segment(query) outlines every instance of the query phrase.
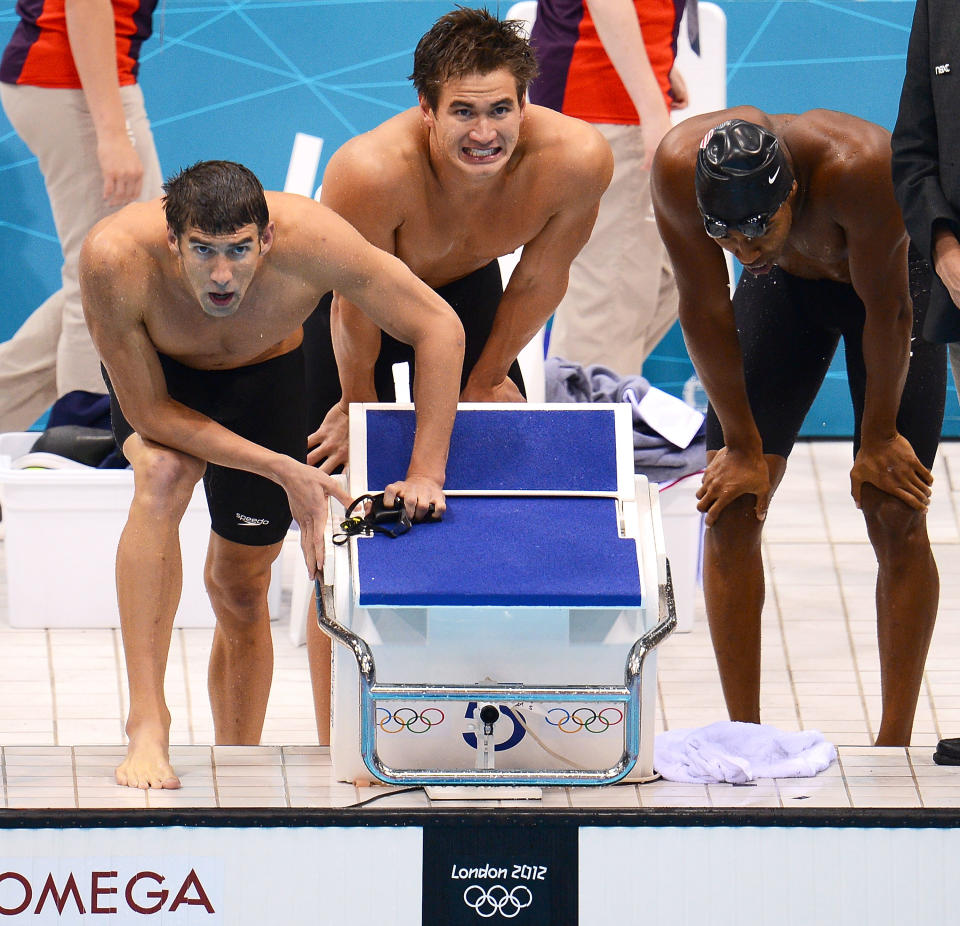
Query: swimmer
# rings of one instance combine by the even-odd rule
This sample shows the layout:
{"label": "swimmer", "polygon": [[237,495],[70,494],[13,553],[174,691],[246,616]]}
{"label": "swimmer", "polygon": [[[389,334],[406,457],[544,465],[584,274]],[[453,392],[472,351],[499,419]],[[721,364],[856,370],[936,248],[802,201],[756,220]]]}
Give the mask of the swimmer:
{"label": "swimmer", "polygon": [[[609,145],[593,126],[525,101],[526,87],[537,71],[534,55],[517,22],[501,22],[485,10],[460,8],[441,17],[419,42],[414,55],[412,78],[420,103],[343,145],[331,158],[323,177],[321,201],[346,219],[372,243],[393,254],[452,305],[465,327],[465,353],[459,399],[466,402],[523,401],[523,389],[517,356],[551,316],[566,290],[570,264],[588,239],[614,166]],[[346,462],[348,409],[351,402],[394,401],[393,364],[413,360],[410,351],[353,306],[348,294],[334,288],[305,326],[305,352],[312,421],[322,425],[310,437],[309,461],[330,472]],[[329,640],[309,620],[308,633],[321,744],[328,742]],[[523,247],[522,254],[504,291],[497,258]]]}
{"label": "swimmer", "polygon": [[322,565],[328,494],[350,501],[327,474],[306,464],[306,417],[301,325],[327,290],[340,290],[378,325],[412,347],[420,361],[414,387],[418,426],[406,478],[385,488],[386,503],[401,497],[411,519],[444,510],[444,471],[459,387],[463,329],[448,305],[395,258],[374,247],[331,210],[305,197],[264,191],[251,171],[232,162],[208,161],[184,170],[165,184],[165,198],[128,206],[95,226],[82,246],[80,278],[85,316],[105,369],[115,437],[134,470],[135,493],[117,552],[117,588],[130,697],[127,756],[115,772],[118,784],[141,788],[177,788],[181,784],[169,760],[170,713],[164,699],[164,675],[182,580],[178,528],[197,481],[203,477],[212,524],[204,577],[216,618],[208,681],[217,744],[258,744],[273,672],[267,596],[271,570],[293,516],[298,521],[307,571],[314,577]]}
{"label": "swimmer", "polygon": [[[705,514],[704,587],[709,624],[730,720],[760,722],[760,620],[765,595],[760,540],[768,505],[785,472],[787,459],[842,336],[855,422],[851,491],[878,559],[876,599],[883,713],[875,742],[879,745],[908,745],[923,671],[937,610],[939,581],[927,534],[926,519],[944,405],[946,364],[943,346],[928,344],[919,337],[929,293],[929,265],[911,252],[890,177],[890,134],[881,127],[844,113],[817,110],[798,115],[768,115],[748,106],[688,119],[667,134],[654,160],[652,183],[656,219],[677,275],[680,319],[688,350],[709,397],[707,464],[697,506]],[[724,251],[737,258],[745,269],[731,301]]]}

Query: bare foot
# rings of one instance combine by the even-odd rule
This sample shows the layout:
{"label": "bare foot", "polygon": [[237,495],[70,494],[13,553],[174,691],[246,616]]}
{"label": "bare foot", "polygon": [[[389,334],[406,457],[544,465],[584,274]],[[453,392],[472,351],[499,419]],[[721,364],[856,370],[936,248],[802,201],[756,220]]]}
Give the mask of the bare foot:
{"label": "bare foot", "polygon": [[143,789],[177,789],[181,787],[181,783],[170,764],[167,745],[150,740],[145,741],[141,739],[136,741],[131,740],[125,760],[116,768],[115,777],[119,785]]}

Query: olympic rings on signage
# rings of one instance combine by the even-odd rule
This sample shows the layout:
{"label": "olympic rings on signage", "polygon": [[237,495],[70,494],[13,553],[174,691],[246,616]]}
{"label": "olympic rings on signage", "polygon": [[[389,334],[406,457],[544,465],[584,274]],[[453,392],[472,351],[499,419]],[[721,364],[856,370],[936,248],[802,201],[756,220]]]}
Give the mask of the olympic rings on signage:
{"label": "olympic rings on signage", "polygon": [[382,733],[395,734],[406,730],[411,733],[422,734],[443,723],[445,716],[441,709],[434,707],[429,707],[419,712],[411,707],[399,707],[394,712],[382,707],[377,707],[377,724]]}
{"label": "olympic rings on signage", "polygon": [[465,904],[483,918],[491,918],[498,914],[505,918],[512,918],[517,916],[521,910],[531,905],[533,899],[532,892],[524,885],[516,885],[510,890],[499,884],[492,885],[488,888],[475,884],[467,887],[463,895]]}
{"label": "olympic rings on signage", "polygon": [[[614,726],[622,722],[624,714],[618,707],[605,707],[598,713],[591,708],[581,707],[575,709],[572,713],[563,708],[557,707],[548,710],[546,718],[547,723],[558,728],[561,732],[571,734],[583,731],[596,734],[605,732],[609,727]],[[551,714],[561,713],[565,716],[558,720],[551,719]]]}

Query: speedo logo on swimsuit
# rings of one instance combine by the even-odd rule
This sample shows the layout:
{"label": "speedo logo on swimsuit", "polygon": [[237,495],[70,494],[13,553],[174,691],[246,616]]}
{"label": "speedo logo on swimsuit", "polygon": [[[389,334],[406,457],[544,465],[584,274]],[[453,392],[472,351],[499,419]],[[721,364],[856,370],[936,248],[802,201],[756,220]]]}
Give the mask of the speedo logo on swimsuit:
{"label": "speedo logo on swimsuit", "polygon": [[235,515],[237,519],[238,526],[262,526],[269,525],[269,519],[252,517],[237,512]]}
{"label": "speedo logo on swimsuit", "polygon": [[943,63],[945,64],[935,65],[934,71],[936,75],[942,75],[951,73],[951,67],[949,63]]}

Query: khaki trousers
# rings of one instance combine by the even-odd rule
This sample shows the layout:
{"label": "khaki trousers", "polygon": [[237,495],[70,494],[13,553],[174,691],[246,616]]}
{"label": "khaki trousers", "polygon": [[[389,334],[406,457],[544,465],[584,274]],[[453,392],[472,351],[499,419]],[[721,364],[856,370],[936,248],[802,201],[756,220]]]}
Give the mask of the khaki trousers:
{"label": "khaki trousers", "polygon": [[612,180],[601,201],[598,218],[589,241],[572,264],[568,289],[554,316],[548,353],[583,365],[602,364],[622,376],[641,374],[643,362],[676,320],[678,300],[672,269],[655,223],[650,192],[650,172],[640,169],[644,153],[640,126],[595,125],[611,145],[614,155],[614,171]]}
{"label": "khaki trousers", "polygon": [[[0,432],[28,428],[57,398],[73,390],[105,393],[97,356],[85,324],[81,305],[78,275],[79,250],[87,233],[97,221],[116,210],[103,201],[95,131],[82,90],[41,88],[22,85],[0,84],[0,99],[11,125],[36,157],[43,177],[63,255],[62,286],[34,311],[10,340],[0,344]],[[140,88],[136,85],[120,88],[129,131],[145,169],[141,201],[162,195],[162,180],[159,163]]]}

